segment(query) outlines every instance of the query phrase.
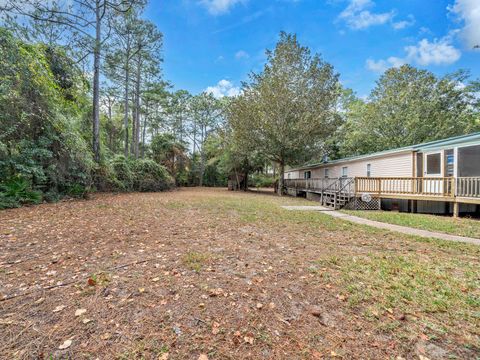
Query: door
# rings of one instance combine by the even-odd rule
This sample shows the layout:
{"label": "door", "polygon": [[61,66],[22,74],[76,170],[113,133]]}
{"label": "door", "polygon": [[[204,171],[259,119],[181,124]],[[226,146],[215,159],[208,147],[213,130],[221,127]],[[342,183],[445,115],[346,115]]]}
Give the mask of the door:
{"label": "door", "polygon": [[424,153],[424,171],[423,188],[423,192],[427,194],[443,194],[444,189],[444,185],[442,179],[442,173],[443,155],[442,151],[438,151],[434,152]]}

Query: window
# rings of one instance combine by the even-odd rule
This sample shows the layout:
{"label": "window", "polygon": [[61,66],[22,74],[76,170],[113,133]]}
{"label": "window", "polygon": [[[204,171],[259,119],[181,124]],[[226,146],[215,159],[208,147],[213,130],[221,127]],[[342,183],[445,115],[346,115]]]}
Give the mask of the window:
{"label": "window", "polygon": [[342,177],[348,177],[348,167],[342,167]]}
{"label": "window", "polygon": [[440,175],[441,173],[441,153],[437,153],[433,154],[428,154],[426,158],[426,171],[427,175]]}
{"label": "window", "polygon": [[311,177],[311,171],[305,171],[304,174],[304,179],[310,179]]}
{"label": "window", "polygon": [[371,177],[371,164],[367,164],[367,177]]}
{"label": "window", "polygon": [[327,168],[325,169],[324,170],[324,176],[325,178],[329,178],[329,169]]}
{"label": "window", "polygon": [[288,179],[292,178],[291,177],[291,173],[288,173]]}

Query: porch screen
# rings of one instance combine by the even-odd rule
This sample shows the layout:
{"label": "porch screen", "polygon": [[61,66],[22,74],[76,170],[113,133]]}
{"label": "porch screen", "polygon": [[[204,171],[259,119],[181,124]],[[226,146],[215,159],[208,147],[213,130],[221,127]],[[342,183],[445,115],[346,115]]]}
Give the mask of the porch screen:
{"label": "porch screen", "polygon": [[480,176],[480,145],[475,146],[458,148],[458,177],[465,177]]}

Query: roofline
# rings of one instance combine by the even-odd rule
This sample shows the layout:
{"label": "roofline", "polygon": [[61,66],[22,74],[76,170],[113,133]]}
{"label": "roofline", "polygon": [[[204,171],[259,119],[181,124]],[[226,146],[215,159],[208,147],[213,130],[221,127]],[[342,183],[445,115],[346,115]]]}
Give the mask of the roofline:
{"label": "roofline", "polygon": [[400,154],[406,152],[415,152],[428,150],[432,150],[459,143],[459,140],[465,139],[469,140],[464,143],[467,144],[473,144],[480,143],[480,132],[470,134],[457,136],[444,139],[427,142],[414,145],[367,154],[348,157],[335,160],[312,164],[308,164],[304,166],[291,169],[284,171],[288,172],[314,168],[359,160],[385,156],[388,155]]}

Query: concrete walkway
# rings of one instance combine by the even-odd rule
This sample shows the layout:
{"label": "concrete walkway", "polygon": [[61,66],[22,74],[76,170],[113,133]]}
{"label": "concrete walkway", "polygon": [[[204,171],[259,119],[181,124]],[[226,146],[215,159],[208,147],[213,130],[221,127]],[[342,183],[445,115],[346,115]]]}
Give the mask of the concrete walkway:
{"label": "concrete walkway", "polygon": [[434,238],[443,240],[467,243],[478,245],[480,245],[480,239],[473,238],[453,235],[435,232],[387,223],[366,219],[336,211],[326,207],[320,206],[281,206],[285,209],[295,211],[319,211],[336,218],[359,224],[366,225],[382,229],[388,230],[405,234],[429,238]]}

